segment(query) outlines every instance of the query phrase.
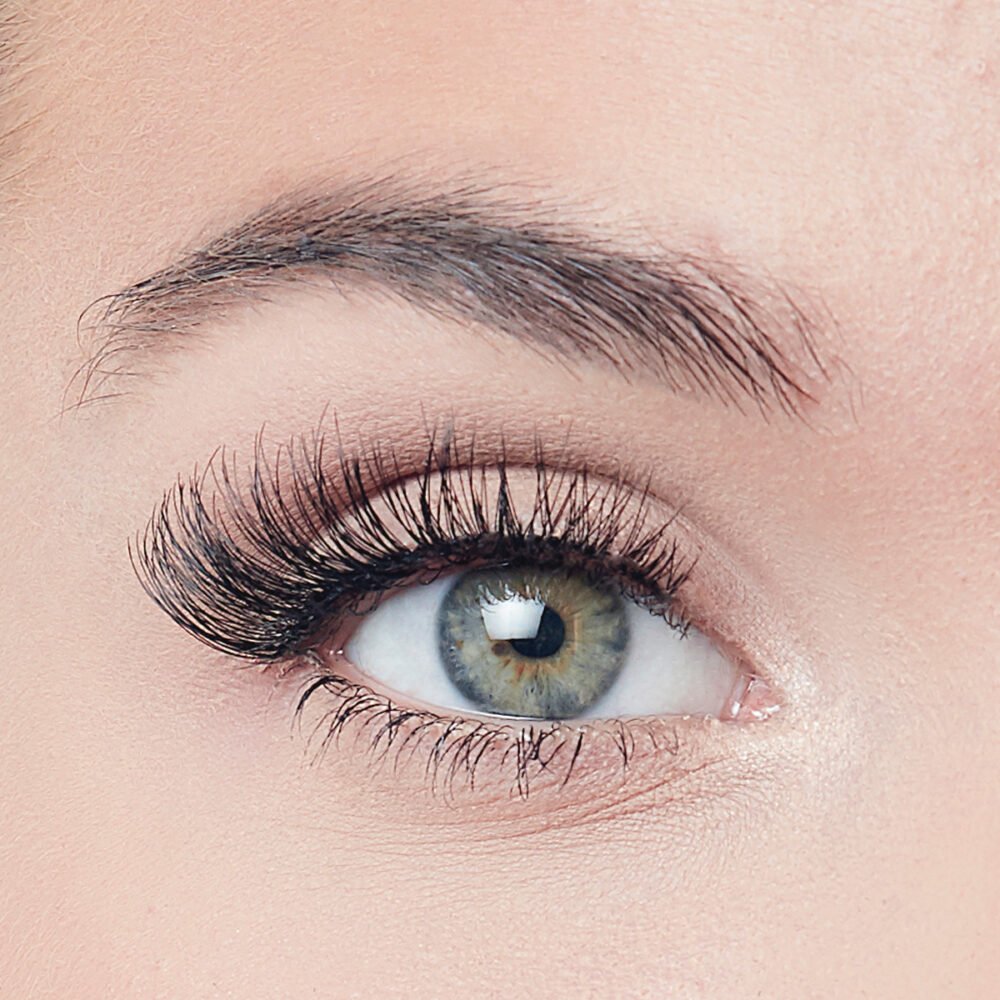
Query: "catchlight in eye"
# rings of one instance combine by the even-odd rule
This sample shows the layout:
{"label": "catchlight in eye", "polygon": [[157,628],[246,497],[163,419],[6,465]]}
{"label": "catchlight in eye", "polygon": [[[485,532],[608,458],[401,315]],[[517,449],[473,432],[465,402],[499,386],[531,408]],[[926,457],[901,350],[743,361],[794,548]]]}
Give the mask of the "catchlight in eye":
{"label": "catchlight in eye", "polygon": [[614,580],[598,581],[574,570],[519,566],[479,568],[426,583],[411,584],[384,600],[360,622],[343,648],[344,657],[372,682],[433,707],[480,714],[550,720],[664,714],[723,715],[741,674],[696,628],[681,629],[624,594]]}

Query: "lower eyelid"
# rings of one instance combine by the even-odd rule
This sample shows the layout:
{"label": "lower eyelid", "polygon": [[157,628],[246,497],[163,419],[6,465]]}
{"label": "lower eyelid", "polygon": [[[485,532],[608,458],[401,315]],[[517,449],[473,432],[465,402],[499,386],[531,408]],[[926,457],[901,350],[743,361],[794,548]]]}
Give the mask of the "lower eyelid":
{"label": "lower eyelid", "polygon": [[[486,849],[492,840],[504,849],[525,836],[564,837],[581,828],[619,824],[651,812],[677,832],[679,843],[689,843],[693,828],[704,829],[704,837],[747,826],[767,782],[774,781],[782,740],[772,741],[770,733],[781,733],[773,724],[743,727],[714,720],[677,718],[537,727],[518,740],[512,732],[475,735],[475,729],[462,729],[456,720],[420,721],[426,727],[412,740],[402,731],[390,745],[385,737],[384,720],[351,718],[332,737],[326,724],[341,708],[344,695],[325,690],[303,711],[302,724],[311,737],[308,761],[314,765],[315,795],[335,787],[338,796],[355,796],[371,821],[425,827],[436,840],[445,825],[459,826],[463,845],[471,835],[477,847]],[[472,772],[465,766],[465,752],[476,763]],[[691,863],[686,848],[680,857]]]}
{"label": "lower eyelid", "polygon": [[[177,622],[216,648],[270,665],[284,677],[282,689],[295,690],[294,673],[300,682],[296,714],[314,760],[326,756],[330,766],[350,769],[352,785],[399,781],[403,793],[430,788],[430,799],[469,800],[479,804],[513,800],[564,805],[594,798],[609,805],[622,800],[639,801],[669,787],[684,795],[706,794],[705,772],[723,769],[732,785],[739,779],[737,760],[727,761],[738,731],[771,728],[667,716],[632,720],[523,723],[465,713],[463,718],[393,701],[362,684],[340,657],[324,661],[312,654],[298,655],[291,665],[285,651],[303,648],[296,619],[283,617],[289,606],[315,611],[315,589],[301,585],[302,568],[289,552],[311,567],[318,565],[315,537],[305,538],[297,518],[256,526],[255,516],[273,511],[266,481],[263,501],[246,507],[235,491],[223,494],[230,517],[215,525],[215,508],[193,487],[166,500],[164,510],[189,529],[189,536],[167,530],[173,522],[160,512],[136,553],[146,589]],[[600,551],[627,550],[619,556],[621,566],[640,565],[640,581],[687,580],[690,559],[675,565],[676,537],[683,537],[682,553],[698,553],[700,534],[685,528],[683,518],[645,493],[611,479],[602,487],[611,499],[591,502],[589,490],[597,481],[549,471],[575,497]],[[539,491],[541,473],[532,467],[503,466],[514,501],[523,496],[528,511]],[[343,534],[352,523],[339,510],[305,506],[302,522],[318,529],[331,525]],[[741,702],[738,718],[766,718],[767,688],[759,685]],[[729,584],[701,602],[697,584],[691,591],[691,608],[711,613],[731,604]],[[480,483],[478,470],[454,472],[459,486],[475,473],[478,492],[496,492],[493,471]],[[235,593],[229,589],[231,556],[247,571]],[[376,493],[362,509],[371,516],[387,503]],[[629,559],[631,550],[657,553],[647,560]],[[226,531],[230,522],[247,530],[249,538]],[[291,562],[287,579],[274,571]],[[269,484],[275,496],[284,497],[276,481]],[[372,540],[356,529],[353,536],[364,543]],[[258,594],[274,600],[280,616]],[[410,535],[423,537],[419,523]],[[428,481],[440,472],[429,466]],[[343,753],[328,753],[338,742]],[[673,598],[676,587],[662,587]],[[349,675],[335,676],[341,665]]]}
{"label": "lower eyelid", "polygon": [[[351,768],[360,760],[361,782],[388,782],[397,795],[400,780],[414,782],[413,792],[429,793],[432,800],[475,806],[531,800],[534,808],[570,803],[575,799],[574,785],[582,784],[588,795],[613,801],[626,795],[638,809],[638,799],[658,789],[673,788],[672,794],[696,794],[700,786],[692,777],[708,768],[735,763],[729,744],[734,738],[743,741],[742,729],[767,730],[770,726],[741,726],[737,721],[688,716],[556,722],[465,715],[445,716],[422,707],[397,702],[365,685],[328,672],[313,656],[307,656],[291,670],[303,671],[294,708],[299,727],[306,736],[310,763]],[[759,722],[773,713],[757,710],[773,701],[769,688],[761,682],[758,691],[744,694],[748,718]]]}

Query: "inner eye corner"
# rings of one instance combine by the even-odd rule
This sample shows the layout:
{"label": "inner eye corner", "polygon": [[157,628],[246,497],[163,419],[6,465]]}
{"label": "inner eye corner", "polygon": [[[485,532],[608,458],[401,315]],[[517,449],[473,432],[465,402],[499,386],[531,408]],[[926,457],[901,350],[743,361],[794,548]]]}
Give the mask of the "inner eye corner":
{"label": "inner eye corner", "polygon": [[[259,620],[244,627],[247,635],[265,635],[269,616],[273,633],[316,615],[316,594],[363,592],[329,608],[328,618],[297,646],[315,678],[327,674],[332,688],[364,697],[364,710],[392,726],[397,713],[421,718],[446,733],[464,721],[510,733],[539,728],[570,734],[693,714],[723,715],[724,702],[718,692],[729,676],[705,648],[714,633],[691,622],[684,593],[691,564],[682,560],[670,527],[675,518],[655,519],[637,500],[639,516],[624,501],[595,502],[597,480],[570,471],[543,484],[560,495],[539,500],[542,484],[530,468],[509,468],[512,494],[527,490],[528,503],[511,503],[505,516],[490,520],[502,506],[499,495],[484,497],[509,471],[501,465],[473,475],[440,464],[412,477],[361,490],[353,509],[306,510],[287,540],[275,536],[273,553],[264,551],[265,535],[253,536],[263,555],[247,582],[260,584]],[[491,629],[485,609],[462,585],[477,575],[491,577],[508,613],[503,628]],[[301,525],[326,524],[315,545],[302,541]],[[224,594],[227,551],[222,551],[212,583]],[[623,497],[626,487],[610,481],[599,488]],[[271,517],[267,528],[279,537],[283,525]],[[302,500],[313,505],[323,493],[306,491]],[[440,618],[447,605],[453,614],[446,630]],[[192,594],[203,593],[204,579],[194,578]],[[264,499],[266,514],[284,509]],[[462,485],[467,493],[440,486],[440,482]],[[177,581],[183,583],[185,567],[178,561]],[[526,526],[518,511],[535,517]]]}

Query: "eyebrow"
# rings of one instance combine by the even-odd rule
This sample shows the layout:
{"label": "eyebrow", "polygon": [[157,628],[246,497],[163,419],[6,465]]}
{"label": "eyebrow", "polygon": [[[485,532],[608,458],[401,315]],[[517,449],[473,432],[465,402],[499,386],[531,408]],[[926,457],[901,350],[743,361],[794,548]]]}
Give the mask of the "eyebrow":
{"label": "eyebrow", "polygon": [[571,362],[598,360],[630,379],[652,376],[674,391],[696,393],[744,410],[747,403],[765,414],[774,409],[801,414],[831,370],[818,351],[820,326],[787,288],[727,261],[661,248],[639,252],[562,220],[567,213],[545,202],[498,196],[496,189],[474,185],[428,190],[389,177],[286,194],[145,278],[93,302],[81,315],[77,333],[91,333],[97,346],[72,383],[80,388],[72,407],[129,395],[136,378],[156,373],[155,360],[180,349],[203,327],[248,303],[270,301],[276,289],[320,283],[334,289],[357,288],[387,294],[443,319],[458,320],[486,333],[513,337],[544,355]]}

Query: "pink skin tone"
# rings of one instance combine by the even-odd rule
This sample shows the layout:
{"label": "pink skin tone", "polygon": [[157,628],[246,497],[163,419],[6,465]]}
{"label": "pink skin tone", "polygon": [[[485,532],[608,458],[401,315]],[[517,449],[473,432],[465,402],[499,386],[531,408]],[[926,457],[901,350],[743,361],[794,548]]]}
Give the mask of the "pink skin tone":
{"label": "pink skin tone", "polygon": [[[1000,522],[998,272],[1000,261],[1000,28],[993,3],[605,2],[150,3],[41,0],[19,6],[15,65],[0,107],[4,140],[0,429],[0,615],[4,638],[0,737],[0,993],[19,998],[492,996],[993,998],[1000,973],[1000,781]],[[679,759],[646,752],[624,783],[599,752],[561,793],[511,799],[499,778],[450,805],[426,793],[420,767],[380,771],[350,739],[316,762],[292,722],[296,685],[276,672],[242,671],[180,630],[139,588],[125,548],[170,485],[225,444],[245,452],[264,423],[270,443],[312,431],[324,411],[343,431],[415,447],[414,428],[447,416],[528,446],[540,426],[582,462],[648,469],[657,497],[685,499],[683,529],[706,568],[690,599],[703,630],[762,677],[782,708],[769,719],[682,725]],[[760,418],[592,366],[574,371],[385,297],[309,290],[215,319],[128,398],[60,414],[67,384],[92,347],[75,322],[90,301],[141,278],[291,187],[394,172],[418,179],[477,176],[631,247],[665,246],[744,263],[798,291],[821,313],[821,339],[837,371],[804,420]]]}

